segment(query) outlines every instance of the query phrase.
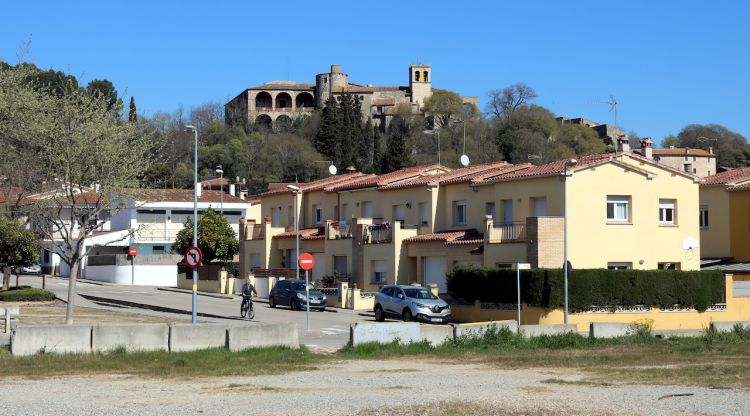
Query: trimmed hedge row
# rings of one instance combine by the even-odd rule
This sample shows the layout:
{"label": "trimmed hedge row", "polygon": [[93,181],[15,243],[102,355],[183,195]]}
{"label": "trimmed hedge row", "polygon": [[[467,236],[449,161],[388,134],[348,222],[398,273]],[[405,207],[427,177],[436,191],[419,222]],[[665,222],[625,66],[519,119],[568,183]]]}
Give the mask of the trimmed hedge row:
{"label": "trimmed hedge row", "polygon": [[[569,306],[572,311],[586,310],[593,306],[676,305],[692,306],[699,311],[705,311],[711,304],[725,302],[725,282],[723,274],[719,271],[630,270],[582,269],[571,271],[569,277]],[[448,291],[452,296],[470,301],[476,300],[499,303],[516,303],[516,271],[511,269],[488,269],[471,266],[458,266],[447,275]],[[533,269],[521,271],[521,298],[523,303],[544,308],[563,307],[564,278],[562,269]]]}
{"label": "trimmed hedge row", "polygon": [[53,292],[43,289],[38,289],[25,286],[20,287],[12,287],[8,290],[4,291],[0,291],[0,302],[14,302],[37,301],[53,301],[56,297]]}

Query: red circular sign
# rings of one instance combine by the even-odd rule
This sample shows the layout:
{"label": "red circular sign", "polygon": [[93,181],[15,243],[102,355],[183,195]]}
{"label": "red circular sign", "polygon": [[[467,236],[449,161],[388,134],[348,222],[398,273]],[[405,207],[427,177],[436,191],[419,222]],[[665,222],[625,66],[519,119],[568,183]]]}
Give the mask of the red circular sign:
{"label": "red circular sign", "polygon": [[191,269],[195,269],[202,263],[202,259],[203,255],[201,250],[196,246],[189,246],[184,255],[184,261],[187,266]]}
{"label": "red circular sign", "polygon": [[308,253],[303,253],[299,258],[299,264],[300,268],[307,271],[311,270],[314,266],[315,262],[314,256]]}
{"label": "red circular sign", "polygon": [[129,247],[128,252],[129,255],[133,257],[137,256],[138,252],[137,248],[135,247]]}

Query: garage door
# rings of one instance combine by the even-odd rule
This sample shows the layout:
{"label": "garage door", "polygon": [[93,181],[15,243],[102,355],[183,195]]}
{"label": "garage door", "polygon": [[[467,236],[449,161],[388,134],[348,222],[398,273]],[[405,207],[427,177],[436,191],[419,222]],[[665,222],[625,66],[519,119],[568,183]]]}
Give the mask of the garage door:
{"label": "garage door", "polygon": [[425,285],[433,284],[437,284],[439,293],[447,293],[446,274],[447,267],[446,259],[442,257],[424,257],[424,281]]}

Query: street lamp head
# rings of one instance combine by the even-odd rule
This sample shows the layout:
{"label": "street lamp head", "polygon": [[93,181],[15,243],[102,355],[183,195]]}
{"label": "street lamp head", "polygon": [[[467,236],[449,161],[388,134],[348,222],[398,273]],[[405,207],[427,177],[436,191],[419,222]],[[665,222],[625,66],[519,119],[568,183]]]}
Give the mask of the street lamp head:
{"label": "street lamp head", "polygon": [[218,165],[215,170],[216,173],[223,174],[224,171],[223,170],[221,165]]}
{"label": "street lamp head", "polygon": [[300,188],[298,186],[292,185],[287,185],[287,188],[295,193],[300,191]]}
{"label": "street lamp head", "polygon": [[574,158],[573,158],[566,160],[565,165],[566,167],[575,166],[578,162],[578,160]]}
{"label": "street lamp head", "polygon": [[186,131],[197,131],[197,128],[195,126],[191,125],[186,125],[185,127]]}
{"label": "street lamp head", "polygon": [[432,135],[436,134],[438,130],[436,129],[432,129],[430,130],[425,130],[422,132],[426,134],[430,134]]}

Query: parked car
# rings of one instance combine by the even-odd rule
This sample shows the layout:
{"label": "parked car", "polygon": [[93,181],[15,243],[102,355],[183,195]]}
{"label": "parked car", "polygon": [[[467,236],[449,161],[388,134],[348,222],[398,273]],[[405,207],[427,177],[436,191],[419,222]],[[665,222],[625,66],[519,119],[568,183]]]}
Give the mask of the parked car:
{"label": "parked car", "polygon": [[314,309],[322,311],[326,309],[327,299],[326,295],[319,291],[312,288],[312,283],[308,292],[306,292],[304,280],[279,280],[273,287],[269,295],[269,307],[274,308],[278,305],[286,305],[295,310],[306,309],[308,300],[306,293],[309,293],[309,303],[310,309]]}
{"label": "parked car", "polygon": [[41,266],[39,265],[31,265],[29,266],[25,266],[20,268],[20,274],[41,274]]}
{"label": "parked car", "polygon": [[401,285],[385,285],[375,297],[374,311],[376,320],[381,322],[387,317],[401,318],[405,321],[417,320],[434,323],[444,323],[449,321],[451,317],[451,310],[449,305],[443,300],[434,295],[426,287]]}

